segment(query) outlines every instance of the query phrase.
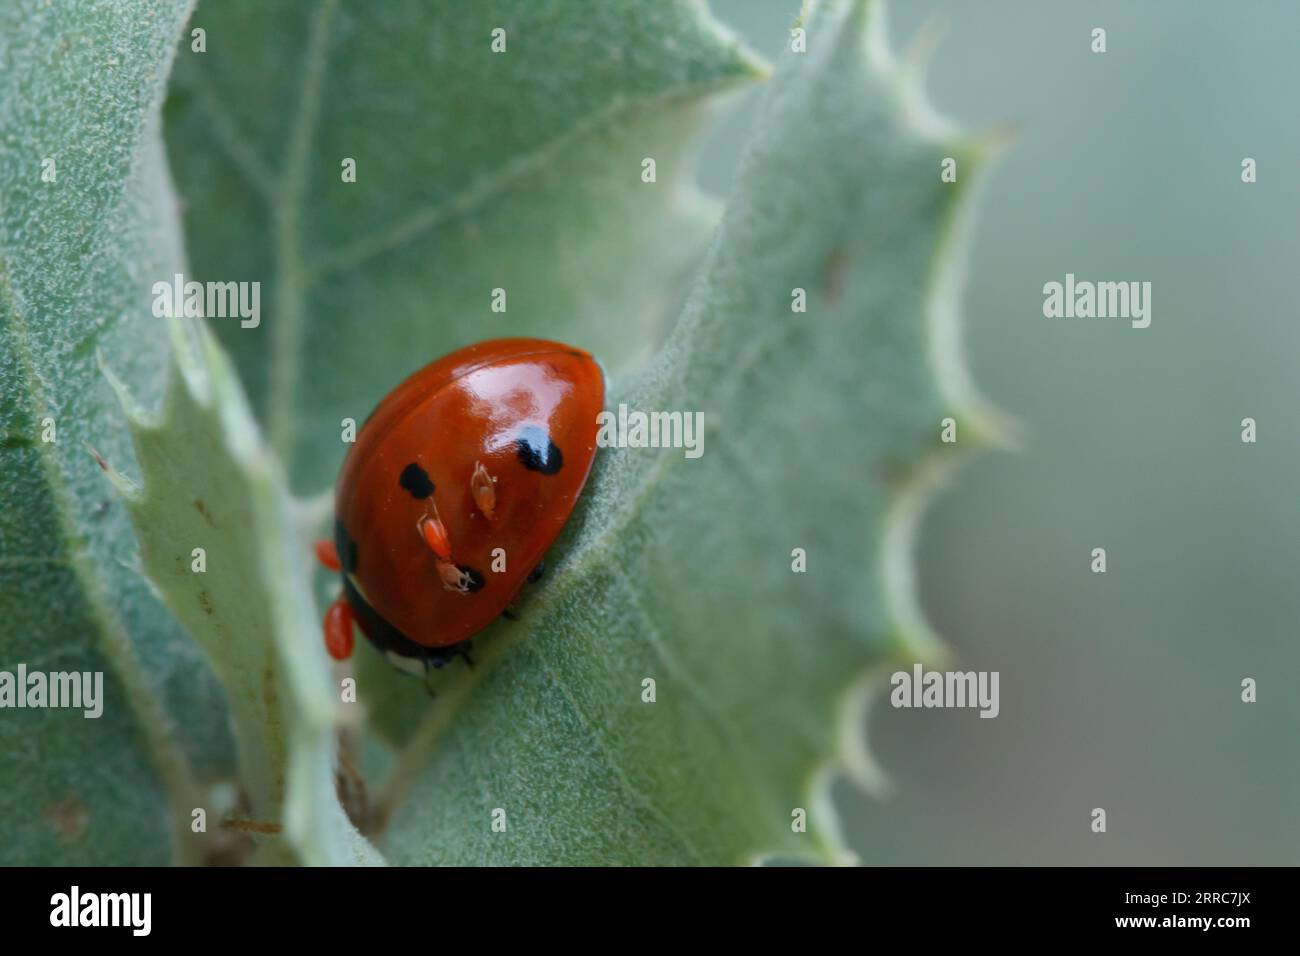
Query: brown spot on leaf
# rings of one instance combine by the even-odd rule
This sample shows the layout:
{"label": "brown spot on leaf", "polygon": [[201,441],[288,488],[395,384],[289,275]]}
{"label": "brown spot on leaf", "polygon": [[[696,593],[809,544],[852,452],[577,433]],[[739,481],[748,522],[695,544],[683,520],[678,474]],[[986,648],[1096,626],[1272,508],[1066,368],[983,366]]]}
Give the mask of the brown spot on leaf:
{"label": "brown spot on leaf", "polygon": [[109,470],[109,466],[105,460],[97,450],[88,444],[84,444],[86,448],[101,469],[106,472]]}
{"label": "brown spot on leaf", "polygon": [[356,765],[352,752],[357,748],[356,735],[349,732],[344,732],[339,735],[338,760],[335,772],[336,795],[349,818],[358,829],[365,832],[371,815],[366,784]]}
{"label": "brown spot on leaf", "polygon": [[65,843],[72,844],[79,842],[85,831],[89,821],[88,809],[75,794],[69,794],[64,800],[47,806],[42,813],[42,818],[60,837]]}
{"label": "brown spot on leaf", "polygon": [[[279,698],[279,691],[276,681],[276,674],[272,667],[268,666],[263,669],[260,694],[264,718],[277,724],[282,720]],[[276,774],[275,789],[282,794],[285,784],[283,771]]]}
{"label": "brown spot on leaf", "polygon": [[204,866],[217,867],[236,867],[244,865],[256,849],[255,843],[247,834],[234,830],[221,830],[209,835],[209,840],[203,851],[202,861]]}
{"label": "brown spot on leaf", "polygon": [[897,489],[903,487],[914,478],[919,463],[914,461],[909,462],[897,457],[886,457],[878,460],[876,467],[876,474],[879,481],[884,485]]}
{"label": "brown spot on leaf", "polygon": [[272,710],[275,703],[278,697],[275,685],[275,676],[274,671],[269,667],[264,668],[262,683],[262,696],[264,704],[267,706],[268,711]]}
{"label": "brown spot on leaf", "polygon": [[282,832],[282,825],[276,822],[241,819],[229,819],[221,822],[221,827],[242,832],[273,835]]}
{"label": "brown spot on leaf", "polygon": [[198,512],[207,522],[212,527],[216,527],[215,523],[211,515],[208,511],[202,499],[195,499],[193,505]]}
{"label": "brown spot on leaf", "polygon": [[829,305],[835,305],[842,297],[846,283],[847,275],[848,257],[844,246],[837,246],[831,251],[823,267],[821,279],[821,291]]}
{"label": "brown spot on leaf", "polygon": [[198,602],[205,614],[212,615],[214,612],[209,594],[204,590],[199,593],[198,598]]}

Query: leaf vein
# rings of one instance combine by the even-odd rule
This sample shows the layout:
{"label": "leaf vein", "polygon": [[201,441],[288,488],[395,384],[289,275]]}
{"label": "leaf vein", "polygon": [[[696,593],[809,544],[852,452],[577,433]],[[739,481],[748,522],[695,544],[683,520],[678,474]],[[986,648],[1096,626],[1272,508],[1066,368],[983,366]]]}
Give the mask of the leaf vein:
{"label": "leaf vein", "polygon": [[685,84],[645,97],[624,97],[614,101],[532,150],[517,156],[454,197],[417,211],[387,231],[360,239],[320,258],[307,270],[310,280],[315,282],[341,271],[352,269],[383,253],[400,247],[448,222],[464,216],[483,206],[529,175],[547,169],[566,148],[606,127],[611,127],[639,110],[653,110],[680,101],[684,102],[734,84],[732,77],[700,83]]}
{"label": "leaf vein", "polygon": [[194,84],[198,104],[211,122],[216,140],[230,160],[232,164],[268,203],[274,201],[277,185],[275,177],[270,169],[256,153],[251,143],[219,101],[205,75],[196,70],[197,78]]}
{"label": "leaf vein", "polygon": [[635,787],[615,755],[605,744],[597,723],[592,720],[569,691],[567,684],[555,670],[546,655],[535,651],[533,642],[527,642],[525,646],[532,657],[540,663],[541,669],[559,693],[574,711],[579,721],[586,729],[598,752],[610,770],[612,777],[633,802],[651,815],[702,865],[705,858],[690,836],[678,827],[650,798]]}
{"label": "leaf vein", "polygon": [[277,319],[273,326],[267,428],[270,443],[284,461],[291,461],[289,452],[293,439],[294,402],[301,372],[300,349],[307,283],[302,262],[300,217],[307,185],[311,146],[319,124],[322,97],[332,29],[339,0],[322,0],[312,16],[300,83],[301,106],[290,133],[280,189],[273,210]]}

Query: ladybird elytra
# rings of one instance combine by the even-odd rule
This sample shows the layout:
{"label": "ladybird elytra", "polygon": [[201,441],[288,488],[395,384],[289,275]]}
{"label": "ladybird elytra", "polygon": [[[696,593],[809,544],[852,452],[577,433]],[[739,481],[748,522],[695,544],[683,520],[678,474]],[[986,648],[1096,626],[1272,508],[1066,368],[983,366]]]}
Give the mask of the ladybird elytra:
{"label": "ladybird elytra", "polygon": [[[383,398],[361,428],[342,465],[335,490],[335,544],[348,614],[378,649],[411,658],[441,659],[439,650],[461,644],[500,616],[535,570],[569,518],[588,477],[596,452],[597,418],[604,406],[604,377],[596,360],[584,351],[546,339],[512,338],[481,342],[449,354],[414,373]],[[332,606],[326,622],[331,655],[345,644],[336,632],[344,616]]]}

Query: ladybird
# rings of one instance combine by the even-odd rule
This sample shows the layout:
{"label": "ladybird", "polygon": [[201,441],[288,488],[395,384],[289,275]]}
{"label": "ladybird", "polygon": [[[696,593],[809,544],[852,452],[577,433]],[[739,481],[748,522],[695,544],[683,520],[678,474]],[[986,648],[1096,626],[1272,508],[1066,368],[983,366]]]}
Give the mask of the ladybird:
{"label": "ladybird", "polygon": [[354,622],[381,652],[438,666],[465,650],[465,642],[510,608],[521,588],[542,567],[544,556],[570,516],[594,463],[599,414],[604,406],[604,378],[599,365],[588,352],[555,342],[527,337],[486,341],[457,350],[414,373],[385,397],[364,423],[344,461],[335,487],[335,541],[316,543],[319,561],[342,576],[342,592],[326,613],[323,625],[327,650],[338,661],[351,656]]}

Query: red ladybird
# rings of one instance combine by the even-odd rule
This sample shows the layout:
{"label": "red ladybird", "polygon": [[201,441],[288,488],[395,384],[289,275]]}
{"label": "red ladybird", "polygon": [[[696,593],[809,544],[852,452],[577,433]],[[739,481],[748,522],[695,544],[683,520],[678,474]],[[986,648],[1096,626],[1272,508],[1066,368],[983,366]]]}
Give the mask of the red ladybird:
{"label": "red ladybird", "polygon": [[341,468],[335,496],[335,541],[316,545],[321,562],[342,573],[343,592],[328,610],[324,624],[327,649],[339,661],[351,655],[353,620],[381,651],[440,665],[464,643],[505,611],[560,532],[581,493],[596,454],[597,417],[604,405],[604,375],[590,354],[569,346],[539,339],[513,338],[483,342],[455,351],[415,373],[384,398],[363,425]]}

